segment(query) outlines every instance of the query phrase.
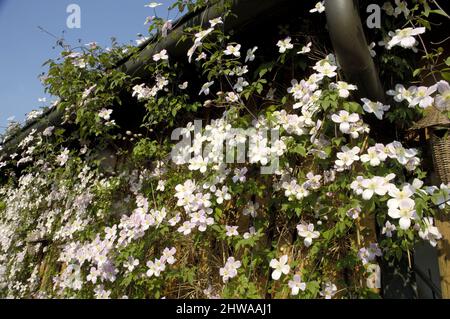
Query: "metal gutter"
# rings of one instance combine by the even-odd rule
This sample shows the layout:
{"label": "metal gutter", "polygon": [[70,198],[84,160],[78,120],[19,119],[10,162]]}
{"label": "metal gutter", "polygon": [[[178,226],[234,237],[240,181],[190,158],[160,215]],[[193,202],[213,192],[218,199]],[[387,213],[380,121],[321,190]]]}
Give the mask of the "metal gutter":
{"label": "metal gutter", "polygon": [[[167,50],[172,58],[179,58],[184,57],[187,59],[186,52],[191,45],[190,41],[179,42],[185,28],[203,24],[208,26],[208,20],[221,16],[223,12],[223,8],[225,0],[216,0],[202,10],[189,13],[182,17],[175,23],[175,27],[169,32],[167,37],[161,39],[157,42],[159,36],[152,37],[139,46],[141,50],[137,58],[128,58],[118,63],[117,68],[123,68],[124,72],[131,76],[144,78],[150,75],[145,73],[145,64],[151,63],[153,55],[163,49]],[[225,32],[244,26],[252,21],[265,14],[269,13],[276,8],[282,8],[284,4],[293,2],[293,0],[227,0],[226,2],[231,4],[231,11],[237,15],[237,17],[229,17],[225,26]],[[3,145],[3,153],[9,153],[15,149],[16,145],[34,129],[40,131],[44,129],[49,125],[59,125],[62,121],[63,112],[55,108],[47,111],[38,119],[27,124],[18,132],[7,139]]]}
{"label": "metal gutter", "polygon": [[329,34],[338,60],[348,81],[358,86],[360,97],[365,97],[372,100],[383,102],[385,101],[385,93],[380,80],[379,75],[369,51],[368,46],[362,25],[359,13],[360,8],[357,0],[326,0],[325,5]]}

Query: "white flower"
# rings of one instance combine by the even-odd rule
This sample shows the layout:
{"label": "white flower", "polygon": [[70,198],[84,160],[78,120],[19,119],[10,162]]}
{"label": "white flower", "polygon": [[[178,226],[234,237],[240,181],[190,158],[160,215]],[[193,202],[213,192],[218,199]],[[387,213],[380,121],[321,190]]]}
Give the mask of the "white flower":
{"label": "white flower", "polygon": [[382,103],[378,102],[373,102],[367,99],[368,98],[363,98],[362,101],[364,103],[363,108],[367,113],[372,113],[380,120],[384,119],[383,118],[384,112],[388,111],[390,109],[390,105],[383,105]]}
{"label": "white flower", "polygon": [[368,200],[370,200],[374,194],[376,194],[380,196],[384,196],[388,192],[389,186],[389,184],[387,183],[385,178],[378,176],[374,176],[374,177],[370,179],[366,179],[361,182],[361,186],[365,189],[364,190],[362,194],[363,199]]}
{"label": "white flower", "polygon": [[202,173],[205,173],[207,169],[208,162],[208,158],[204,158],[200,155],[189,160],[189,167],[188,165],[189,170],[194,170],[192,171],[198,170]]}
{"label": "white flower", "polygon": [[360,119],[358,114],[356,113],[348,114],[350,113],[344,110],[340,110],[338,114],[333,114],[331,117],[332,121],[338,124],[340,124],[339,127],[340,131],[345,134],[349,133],[351,124],[354,123],[358,122]]}
{"label": "white flower", "polygon": [[57,162],[60,166],[64,166],[68,160],[69,159],[69,155],[70,151],[66,148],[57,156],[56,160]]}
{"label": "white flower", "polygon": [[231,226],[227,225],[225,226],[226,232],[226,236],[229,237],[238,236],[239,234],[237,230],[238,228],[238,226]]}
{"label": "white flower", "polygon": [[410,13],[410,10],[408,9],[406,1],[396,0],[395,1],[396,7],[394,11],[394,15],[396,18],[399,14],[403,13],[405,18],[409,18],[408,17]]}
{"label": "white flower", "polygon": [[163,192],[165,189],[165,187],[166,181],[162,180],[159,180],[158,183],[156,190],[159,191]]}
{"label": "white flower", "polygon": [[413,99],[413,93],[411,90],[407,89],[401,84],[398,84],[395,86],[395,90],[391,90],[387,91],[387,94],[391,96],[394,96],[394,100],[397,102],[401,102],[405,100],[409,103],[411,103]]}
{"label": "white flower", "polygon": [[329,59],[324,59],[319,61],[318,61],[313,68],[316,71],[322,76],[325,76],[331,78],[335,77],[337,74],[335,71],[337,70],[337,66],[332,64],[331,64]]}
{"label": "white flower", "polygon": [[226,50],[224,50],[224,54],[227,55],[234,55],[236,57],[240,57],[240,51],[241,45],[239,44],[234,45],[236,46],[230,45],[227,46]]}
{"label": "white flower", "polygon": [[239,95],[235,94],[237,93],[231,92],[227,92],[225,98],[227,102],[234,103],[238,101],[239,99]]}
{"label": "white flower", "polygon": [[274,269],[271,276],[273,280],[276,280],[280,279],[281,275],[283,274],[287,275],[290,271],[290,267],[288,263],[287,265],[288,259],[288,255],[283,255],[279,260],[275,259],[271,259],[269,266]]}
{"label": "white flower", "polygon": [[217,18],[209,20],[210,25],[212,28],[219,24],[223,24],[222,18],[220,17]]}
{"label": "white flower", "polygon": [[423,219],[423,221],[425,225],[419,231],[419,235],[422,239],[427,240],[428,240],[430,244],[434,247],[437,245],[437,241],[441,239],[443,237],[442,236],[437,227],[433,226],[433,218],[429,217]]}
{"label": "white flower", "polygon": [[180,90],[185,90],[188,86],[188,82],[186,81],[181,84],[179,85],[178,86]]}
{"label": "white flower", "polygon": [[376,259],[377,256],[382,256],[382,252],[377,243],[371,243],[368,249],[364,247],[359,250],[358,255],[364,265],[365,265],[372,261]]}
{"label": "white flower", "polygon": [[298,295],[299,291],[300,290],[305,291],[306,289],[306,285],[305,283],[301,281],[301,276],[297,274],[293,276],[293,280],[288,281],[288,285],[291,289],[291,295]]}
{"label": "white flower", "polygon": [[335,89],[337,89],[340,97],[344,98],[348,98],[350,94],[350,91],[355,90],[358,88],[354,85],[348,84],[347,82],[341,81],[336,82],[338,83],[332,83],[330,86]]}
{"label": "white flower", "polygon": [[234,257],[228,257],[227,261],[223,267],[219,269],[220,276],[222,276],[222,279],[225,284],[229,279],[234,277],[237,276],[237,269],[241,267],[241,262],[237,260],[236,261]]}
{"label": "white flower", "polygon": [[310,41],[307,45],[302,47],[301,51],[298,51],[297,54],[305,54],[311,52],[312,41],[311,43]]}
{"label": "white flower", "polygon": [[359,206],[357,207],[352,208],[347,211],[346,215],[353,219],[357,219],[358,218],[360,213],[361,213],[361,209]]}
{"label": "white flower", "polygon": [[168,60],[167,50],[164,49],[158,53],[153,55],[153,60],[157,62],[157,61],[162,60]]}
{"label": "white flower", "polygon": [[50,126],[48,127],[43,131],[42,135],[48,137],[52,135],[55,128],[54,126]]}
{"label": "white flower", "polygon": [[279,53],[283,53],[287,51],[288,50],[293,48],[293,44],[291,43],[291,39],[292,38],[288,37],[283,40],[279,40],[277,43],[277,47],[279,47]]}
{"label": "white flower", "polygon": [[205,52],[201,52],[197,57],[195,60],[195,61],[199,61],[203,60],[207,58],[207,56]]}
{"label": "white flower", "polygon": [[375,41],[374,43],[373,41],[368,47],[368,49],[372,58],[374,58],[376,55],[376,51],[372,49],[374,49],[376,45]]}
{"label": "white flower", "polygon": [[375,146],[368,148],[367,153],[368,154],[364,154],[360,157],[361,161],[361,162],[365,163],[370,162],[368,163],[372,166],[378,166],[382,163],[381,162],[386,160],[387,156],[387,155],[383,150],[384,147],[381,148],[376,146]]}
{"label": "white flower", "polygon": [[181,220],[181,216],[180,213],[177,213],[174,217],[168,220],[169,225],[173,227],[174,226]]}
{"label": "white flower", "polygon": [[325,298],[326,299],[330,299],[336,294],[337,290],[337,289],[336,285],[330,282],[326,282],[322,290],[319,294]]}
{"label": "white flower", "polygon": [[392,238],[392,231],[393,233],[396,229],[396,226],[388,221],[386,221],[385,225],[382,229],[382,234],[385,235],[390,238],[391,236]]}
{"label": "white flower", "polygon": [[195,226],[195,224],[194,224],[189,221],[185,221],[177,230],[177,231],[186,235],[190,234],[192,230]]}
{"label": "white flower", "polygon": [[129,257],[127,261],[125,262],[123,266],[127,269],[128,272],[132,272],[135,268],[135,267],[139,265],[139,260],[137,259],[132,258],[134,257]]}
{"label": "white flower", "polygon": [[314,12],[321,13],[325,11],[324,1],[321,1],[316,3],[314,8],[310,10],[310,13],[316,13]]}
{"label": "white flower", "polygon": [[416,212],[414,208],[414,201],[412,201],[408,198],[405,199],[401,200],[400,200],[398,204],[398,207],[390,207],[388,211],[388,215],[392,218],[397,219],[399,219],[399,222],[400,228],[405,230],[409,228],[411,224],[411,220],[417,219],[416,218]]}
{"label": "white flower", "polygon": [[159,277],[162,271],[164,271],[166,267],[164,262],[160,259],[155,259],[155,261],[148,261],[146,265],[148,268],[146,275],[149,277],[156,276],[154,277]]}
{"label": "white flower", "polygon": [[414,201],[410,197],[414,194],[414,190],[411,185],[407,184],[400,190],[394,185],[390,187],[388,193],[391,198],[392,196],[392,198],[388,200],[387,205],[389,208],[397,208],[400,206],[400,202],[403,200],[409,200],[414,207]]}
{"label": "white flower", "polygon": [[441,111],[450,111],[450,86],[448,82],[446,81],[440,81],[436,84],[438,92],[438,93],[440,93],[435,96],[435,106]]}
{"label": "white flower", "polygon": [[255,57],[255,54],[254,54],[258,48],[257,46],[253,47],[252,49],[248,49],[245,60],[245,63],[248,62],[254,61]]}
{"label": "white flower", "polygon": [[200,96],[203,92],[203,94],[208,95],[210,93],[210,89],[209,89],[214,83],[214,81],[210,81],[212,82],[208,82],[202,85],[202,87],[199,93]]}
{"label": "white flower", "polygon": [[223,186],[222,189],[218,189],[215,193],[216,198],[216,202],[219,204],[222,204],[224,200],[229,200],[231,199],[231,195],[228,192],[228,188],[227,186]]}
{"label": "white flower", "polygon": [[233,88],[235,90],[238,92],[242,92],[244,88],[245,87],[249,85],[249,84],[243,77],[239,77],[237,80],[237,81]]}
{"label": "white flower", "polygon": [[260,207],[258,203],[253,203],[255,202],[251,201],[243,208],[243,215],[246,216],[251,215],[249,216],[256,217],[257,215],[257,211],[259,208]]}
{"label": "white flower", "polygon": [[239,181],[240,182],[244,182],[246,181],[246,177],[245,175],[248,171],[249,170],[245,167],[241,168],[243,169],[236,168],[234,171],[234,175],[235,174],[232,178],[233,182],[236,183]]}
{"label": "white flower", "polygon": [[413,28],[397,29],[394,34],[391,40],[387,43],[386,48],[390,49],[395,46],[399,45],[404,48],[412,48],[417,44],[417,40],[414,37],[414,36],[425,33],[425,27],[421,27],[417,28]]}
{"label": "white flower", "polygon": [[256,231],[255,226],[254,228],[253,226],[249,228],[249,232],[245,232],[243,235],[244,240],[245,239],[248,239],[255,235],[256,233]]}
{"label": "white flower", "polygon": [[414,92],[412,101],[410,103],[411,106],[415,106],[417,105],[421,108],[425,109],[432,105],[434,101],[434,99],[431,95],[436,92],[437,87],[433,86],[429,87],[422,86],[420,87],[412,87],[412,92]]}
{"label": "white flower", "polygon": [[338,152],[336,156],[338,158],[335,162],[336,166],[340,169],[348,169],[353,163],[354,162],[359,160],[359,159],[358,153],[360,152],[360,148],[356,146],[351,149],[347,146],[343,146],[341,149],[342,152]]}
{"label": "white flower", "polygon": [[450,206],[450,184],[447,185],[442,183],[438,189],[436,186],[430,187],[428,187],[427,192],[428,193],[433,196],[431,201],[441,209],[445,209],[446,205]]}
{"label": "white flower", "polygon": [[147,7],[152,8],[156,8],[156,7],[164,5],[162,3],[152,2],[144,6]]}
{"label": "white flower", "polygon": [[112,114],[113,110],[111,109],[102,108],[99,113],[99,117],[107,121],[111,120],[110,119],[110,115]]}
{"label": "white flower", "polygon": [[176,252],[176,248],[174,247],[170,248],[166,247],[163,251],[163,254],[161,258],[161,260],[164,264],[166,262],[171,265],[175,263],[176,259],[175,260],[174,256]]}
{"label": "white flower", "polygon": [[297,227],[298,235],[304,238],[304,245],[307,247],[311,246],[313,239],[319,238],[320,234],[318,231],[314,231],[314,224],[309,223],[311,224],[305,225],[307,224],[301,224],[297,225]]}

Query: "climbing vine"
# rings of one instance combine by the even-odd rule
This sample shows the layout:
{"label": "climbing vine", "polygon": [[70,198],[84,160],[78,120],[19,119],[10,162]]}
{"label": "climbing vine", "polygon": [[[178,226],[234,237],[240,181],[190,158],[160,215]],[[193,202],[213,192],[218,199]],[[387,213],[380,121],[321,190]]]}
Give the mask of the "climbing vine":
{"label": "climbing vine", "polygon": [[[0,163],[0,297],[65,298],[374,298],[380,297],[380,260],[411,260],[416,242],[425,240],[435,247],[441,236],[434,222],[435,215],[448,213],[450,194],[449,185],[427,186],[427,171],[422,162],[423,149],[407,138],[406,130],[433,106],[446,115],[450,115],[449,59],[442,48],[426,45],[422,38],[432,27],[433,16],[449,17],[434,1],[417,0],[410,5],[398,0],[383,5],[383,27],[368,36],[381,42],[373,54],[391,98],[389,104],[359,96],[358,86],[346,82],[335,56],[322,46],[323,38],[293,34],[283,35],[263,49],[252,43],[240,43],[224,29],[228,19],[235,18],[230,5],[224,4],[221,16],[185,29],[179,43],[189,43],[183,57],[175,60],[166,48],[153,53],[141,75],[128,74],[123,62],[139,59],[142,48],[115,44],[104,50],[95,42],[81,48],[65,48],[60,59],[48,61],[49,72],[43,79],[46,91],[59,99],[46,112],[61,112],[61,125],[45,125],[43,130],[33,129],[11,150],[6,147],[21,128],[14,123],[6,133]],[[154,45],[165,40],[176,24],[156,16],[148,19]],[[177,1],[171,8],[194,13],[209,5],[208,1]],[[394,127],[397,134],[380,143],[371,125]],[[138,123],[131,125],[122,119],[132,112],[142,113]],[[320,2],[311,9],[311,15],[322,15],[326,7]],[[29,114],[29,121],[45,122],[39,111]],[[415,86],[431,76],[436,81],[430,86]]]}

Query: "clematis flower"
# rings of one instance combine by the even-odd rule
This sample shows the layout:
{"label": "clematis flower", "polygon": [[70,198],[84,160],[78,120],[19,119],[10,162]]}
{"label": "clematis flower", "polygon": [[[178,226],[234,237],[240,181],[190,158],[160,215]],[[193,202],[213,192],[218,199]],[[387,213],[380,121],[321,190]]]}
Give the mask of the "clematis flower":
{"label": "clematis flower", "polygon": [[271,259],[269,266],[274,269],[271,276],[273,280],[279,280],[282,274],[283,274],[287,275],[290,271],[290,266],[287,264],[288,260],[288,255],[283,255],[279,260],[275,259]]}
{"label": "clematis flower", "polygon": [[164,49],[158,53],[153,55],[153,60],[156,62],[160,60],[168,60],[167,50]]}
{"label": "clematis flower", "polygon": [[374,146],[369,148],[368,147],[367,154],[365,154],[361,155],[361,162],[365,163],[370,162],[368,163],[372,166],[378,166],[382,163],[381,162],[386,160],[387,156],[387,154],[382,151],[378,150],[381,149]]}
{"label": "clematis flower", "polygon": [[166,247],[163,252],[163,254],[161,258],[161,260],[163,263],[167,263],[166,262],[171,265],[175,263],[176,259],[175,260],[174,256],[176,252],[176,248],[175,247],[171,247],[171,248]]}
{"label": "clematis flower", "polygon": [[438,93],[435,97],[435,107],[441,111],[450,111],[450,86],[448,82],[446,81],[440,81],[436,84],[438,92]]}
{"label": "clematis flower", "polygon": [[412,48],[417,44],[417,40],[413,37],[424,33],[425,33],[425,27],[420,27],[418,28],[413,28],[397,29],[393,35],[391,40],[387,43],[386,48],[389,50],[398,45],[404,48]]}
{"label": "clematis flower", "polygon": [[390,90],[386,92],[389,96],[394,96],[394,100],[397,102],[401,102],[405,100],[409,103],[411,103],[413,99],[413,94],[412,90],[408,89],[406,89],[402,84],[398,84],[395,86],[395,90]]}
{"label": "clematis flower", "polygon": [[128,272],[132,272],[135,268],[135,267],[139,265],[139,260],[134,258],[130,256],[127,261],[125,261],[123,265],[127,270]]}
{"label": "clematis flower", "polygon": [[358,122],[360,119],[358,114],[356,113],[348,114],[350,113],[344,110],[342,110],[337,113],[339,114],[334,114],[330,117],[334,123],[340,124],[339,127],[340,131],[345,134],[349,133],[351,124],[354,123]]}
{"label": "clematis flower", "polygon": [[385,225],[382,229],[382,234],[387,236],[387,237],[391,238],[393,234],[392,233],[396,230],[396,226],[388,221],[386,221]]}
{"label": "clematis flower", "polygon": [[408,17],[410,13],[410,10],[408,9],[406,1],[399,0],[395,0],[396,7],[393,14],[396,17],[402,13],[403,13],[405,18],[409,18]]}
{"label": "clematis flower", "polygon": [[254,61],[255,57],[255,53],[258,48],[257,46],[253,47],[252,49],[248,49],[245,60],[245,63],[249,62]]}
{"label": "clematis flower", "polygon": [[434,98],[430,96],[437,90],[436,86],[427,87],[423,86],[419,87],[415,87],[409,88],[412,90],[413,94],[413,98],[411,102],[410,101],[410,106],[416,106],[418,105],[419,107],[424,109],[432,105],[434,101]]}
{"label": "clematis flower", "polygon": [[383,105],[383,104],[379,102],[375,102],[371,101],[366,98],[364,98],[360,100],[364,103],[363,105],[363,109],[368,113],[372,113],[380,120],[384,119],[383,118],[384,112],[388,111],[391,107],[388,105]]}
{"label": "clematis flower", "polygon": [[236,84],[232,88],[238,92],[242,92],[245,87],[249,85],[249,84],[243,77],[239,77],[237,80]]}
{"label": "clematis flower", "polygon": [[222,279],[225,284],[230,278],[234,278],[238,274],[237,269],[241,268],[241,262],[237,260],[236,261],[234,257],[228,257],[227,261],[223,267],[219,269],[220,276],[222,276]]}
{"label": "clematis flower", "polygon": [[386,179],[382,177],[378,176],[374,176],[374,177],[370,179],[366,179],[361,182],[361,184],[364,189],[363,193],[362,194],[363,199],[368,200],[370,200],[374,194],[376,194],[380,196],[384,196],[388,192],[389,184],[387,184]]}
{"label": "clematis flower", "polygon": [[311,224],[305,225],[307,224],[301,224],[297,225],[297,227],[298,235],[304,238],[304,245],[307,247],[311,246],[313,239],[319,238],[320,234],[318,231],[314,231],[314,224],[309,223]]}
{"label": "clematis flower", "polygon": [[66,148],[57,156],[56,161],[59,164],[57,165],[63,166],[65,165],[69,158],[69,155],[70,151]]}
{"label": "clematis flower", "polygon": [[213,19],[209,20],[210,25],[212,28],[219,24],[223,24],[222,17],[220,17]]}
{"label": "clematis flower", "polygon": [[214,81],[209,81],[211,82],[208,82],[202,85],[202,87],[199,93],[199,95],[203,94],[208,95],[210,92],[210,88],[214,83]]}
{"label": "clematis flower", "polygon": [[442,239],[442,235],[439,231],[438,228],[433,225],[433,218],[431,217],[427,217],[423,219],[424,225],[419,231],[419,236],[423,239],[429,241],[430,245],[434,247],[436,247],[437,243],[438,240]]}
{"label": "clematis flower", "polygon": [[396,208],[400,206],[400,202],[404,200],[409,200],[412,206],[413,205],[414,207],[414,200],[410,198],[414,193],[414,191],[410,184],[404,186],[401,190],[399,189],[394,185],[391,186],[388,192],[389,196],[393,198],[388,200],[387,205],[390,208]]}
{"label": "clematis flower", "polygon": [[369,247],[368,248],[364,247],[359,250],[358,255],[364,265],[365,265],[373,261],[378,257],[382,256],[382,252],[377,243],[371,243]]}
{"label": "clematis flower", "polygon": [[416,218],[416,212],[414,208],[414,201],[412,201],[408,198],[400,200],[397,207],[393,207],[389,208],[388,213],[390,217],[395,219],[399,219],[399,222],[400,228],[405,230],[409,228],[411,224],[411,220],[417,219]]}
{"label": "clematis flower", "polygon": [[305,46],[303,46],[301,50],[296,53],[298,54],[305,54],[311,52],[311,50],[312,42],[310,42]]}
{"label": "clematis flower", "polygon": [[336,285],[330,282],[328,282],[324,284],[322,291],[321,291],[318,293],[326,299],[330,299],[336,294],[337,290],[337,289]]}
{"label": "clematis flower", "polygon": [[336,156],[338,158],[335,162],[336,167],[339,169],[344,170],[350,168],[350,167],[354,162],[359,160],[358,152],[359,153],[360,152],[360,148],[356,146],[351,149],[347,146],[343,146],[340,153],[339,151]]}
{"label": "clematis flower", "polygon": [[338,74],[334,71],[336,71],[338,66],[331,64],[329,59],[324,59],[317,62],[313,69],[318,72],[321,76],[326,77],[333,78]]}
{"label": "clematis flower", "polygon": [[301,276],[297,274],[293,276],[293,279],[288,282],[288,285],[291,289],[291,295],[298,295],[299,291],[305,291],[306,289],[306,285],[303,281],[302,283]]}
{"label": "clematis flower", "polygon": [[238,228],[238,226],[231,226],[227,225],[225,226],[226,232],[226,236],[229,237],[238,236],[239,234],[237,230]]}
{"label": "clematis flower", "polygon": [[236,57],[240,57],[240,51],[241,45],[239,44],[235,44],[237,45],[228,45],[226,49],[225,51],[224,49],[224,54],[227,55],[234,55]]}
{"label": "clematis flower", "polygon": [[329,86],[332,87],[330,88],[337,89],[340,97],[344,98],[348,98],[350,94],[350,91],[356,90],[357,88],[357,86],[353,85],[343,81],[338,81],[337,83],[333,83]]}
{"label": "clematis flower", "polygon": [[107,121],[111,120],[110,119],[110,115],[112,114],[113,110],[104,108],[102,108],[99,113],[99,117]]}
{"label": "clematis flower", "polygon": [[163,5],[162,3],[152,2],[151,3],[144,5],[144,7],[155,8]]}
{"label": "clematis flower", "polygon": [[288,37],[283,40],[279,40],[277,43],[278,48],[279,46],[279,53],[284,53],[288,50],[293,48],[293,44],[291,43],[291,39],[292,38]]}
{"label": "clematis flower", "polygon": [[314,8],[310,10],[310,13],[316,13],[314,12],[321,13],[325,11],[324,1],[321,1],[316,3]]}

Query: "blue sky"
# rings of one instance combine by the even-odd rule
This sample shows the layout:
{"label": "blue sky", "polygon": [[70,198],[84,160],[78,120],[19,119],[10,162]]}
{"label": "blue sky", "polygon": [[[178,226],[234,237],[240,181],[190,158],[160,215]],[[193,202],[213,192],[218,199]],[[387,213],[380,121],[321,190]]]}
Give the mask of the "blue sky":
{"label": "blue sky", "polygon": [[[41,106],[38,99],[46,96],[38,77],[45,69],[42,65],[47,59],[58,57],[60,50],[51,48],[55,45],[56,39],[38,29],[38,25],[60,38],[65,30],[64,37],[69,44],[77,44],[78,38],[84,43],[95,41],[104,46],[109,46],[111,37],[115,36],[120,43],[128,43],[136,39],[138,33],[147,34],[147,28],[144,24],[145,18],[153,14],[153,10],[143,6],[151,0],[37,0],[0,0],[0,132],[3,132],[9,117],[14,116],[16,120],[23,121],[26,113]],[[66,20],[69,15],[66,11],[68,4],[78,4],[81,9],[81,29],[69,29],[66,25]],[[157,8],[158,16],[167,18],[167,8],[174,0],[157,0],[164,5]]]}

